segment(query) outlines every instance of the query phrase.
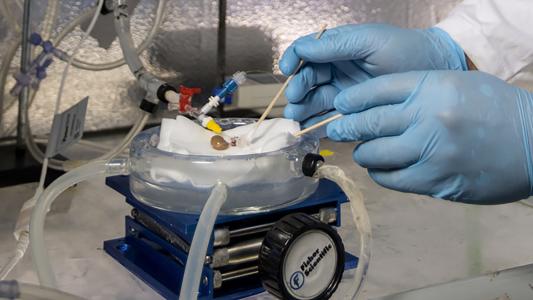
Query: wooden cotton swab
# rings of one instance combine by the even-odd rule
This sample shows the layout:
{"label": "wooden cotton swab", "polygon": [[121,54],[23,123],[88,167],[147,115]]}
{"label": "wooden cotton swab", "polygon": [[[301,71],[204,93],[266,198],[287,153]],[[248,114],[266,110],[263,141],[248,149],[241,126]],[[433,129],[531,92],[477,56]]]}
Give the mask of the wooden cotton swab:
{"label": "wooden cotton swab", "polygon": [[[292,75],[289,76],[280,89],[269,104],[255,125],[254,130],[258,128],[261,123],[265,120],[272,110],[274,106],[281,96],[296,73],[300,70],[304,63],[304,61],[300,60],[299,64],[295,71],[294,71]],[[326,25],[322,25],[319,31],[315,37],[315,39],[319,39],[326,30]]]}
{"label": "wooden cotton swab", "polygon": [[317,123],[307,128],[292,134],[296,137],[298,137],[306,133],[323,126],[343,116],[342,114],[337,114]]}

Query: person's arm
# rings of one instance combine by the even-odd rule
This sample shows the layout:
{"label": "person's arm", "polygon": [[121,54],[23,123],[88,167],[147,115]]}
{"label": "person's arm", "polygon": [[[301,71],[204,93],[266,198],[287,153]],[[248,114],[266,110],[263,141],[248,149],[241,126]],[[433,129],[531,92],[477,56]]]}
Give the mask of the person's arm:
{"label": "person's arm", "polygon": [[445,20],[436,25],[445,31],[460,45],[471,62],[470,68],[474,66],[479,70],[492,74],[504,80],[508,80],[512,78],[522,70],[533,64],[533,1],[529,0],[465,0],[454,9]]}

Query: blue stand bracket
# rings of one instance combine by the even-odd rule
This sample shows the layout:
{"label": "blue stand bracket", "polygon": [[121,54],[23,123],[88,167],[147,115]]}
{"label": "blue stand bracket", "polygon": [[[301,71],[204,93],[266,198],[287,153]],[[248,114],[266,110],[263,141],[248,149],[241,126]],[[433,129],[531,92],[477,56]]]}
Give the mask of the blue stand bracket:
{"label": "blue stand bracket", "polygon": [[[106,184],[126,197],[126,202],[133,207],[131,216],[125,216],[125,237],[104,241],[104,250],[117,261],[155,290],[166,299],[177,299],[179,294],[188,252],[199,215],[170,212],[150,207],[139,201],[131,194],[129,187],[129,179],[126,175],[106,178]],[[333,213],[334,217],[330,216],[331,226],[336,227],[340,226],[340,205],[347,201],[346,197],[335,183],[327,180],[321,180],[316,192],[300,203],[278,210],[263,213],[240,215],[222,215],[218,217],[206,255],[206,263],[203,270],[199,291],[199,299],[239,299],[263,292],[261,282],[257,273],[257,261],[249,260],[240,265],[215,266],[212,260],[218,247],[215,236],[217,229],[234,233],[248,231],[250,235],[235,234],[234,240],[238,243],[251,239],[260,239],[268,230],[268,224],[273,224],[286,215],[297,212],[303,212],[315,216],[326,210]],[[358,258],[345,252],[345,270],[356,268]]]}

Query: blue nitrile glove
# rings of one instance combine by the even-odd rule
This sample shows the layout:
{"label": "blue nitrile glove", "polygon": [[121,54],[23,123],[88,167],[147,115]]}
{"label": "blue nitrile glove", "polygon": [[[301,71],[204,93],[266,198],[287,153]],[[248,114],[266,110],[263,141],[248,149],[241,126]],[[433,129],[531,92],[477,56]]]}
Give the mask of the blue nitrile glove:
{"label": "blue nitrile glove", "polygon": [[354,86],[341,92],[334,101],[335,108],[346,116],[329,124],[326,132],[330,138],[339,141],[364,141],[354,150],[353,159],[367,169],[372,179],[387,188],[469,203],[486,204],[506,203],[533,195],[533,95],[527,91],[510,85],[490,75],[481,72],[421,71],[405,73],[385,75]]}
{"label": "blue nitrile glove", "polygon": [[334,113],[316,118],[307,119],[319,113],[333,109],[333,100],[340,91],[374,77],[386,74],[418,70],[466,70],[467,66],[464,53],[460,46],[456,44],[448,34],[441,29],[435,28],[424,30],[405,29],[385,24],[363,24],[359,25],[348,25],[326,30],[319,40],[315,40],[315,33],[298,39],[287,49],[279,63],[280,69],[284,74],[289,75],[293,73],[302,58],[307,63],[293,79],[290,83],[285,94],[289,102],[285,111],[285,116],[302,122],[304,127],[309,126]]}

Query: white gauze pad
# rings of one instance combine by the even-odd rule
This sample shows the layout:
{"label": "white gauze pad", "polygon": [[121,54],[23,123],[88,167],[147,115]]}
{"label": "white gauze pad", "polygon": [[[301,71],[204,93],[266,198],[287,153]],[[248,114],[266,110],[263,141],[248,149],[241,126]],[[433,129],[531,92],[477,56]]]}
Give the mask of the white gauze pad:
{"label": "white gauze pad", "polygon": [[[233,156],[265,153],[282,149],[298,142],[292,134],[300,130],[299,122],[281,118],[266,120],[260,125],[254,134],[253,143],[240,145],[222,151],[213,149],[209,140],[216,134],[183,116],[179,116],[175,119],[162,119],[159,141],[157,148],[164,151],[185,155],[224,156]],[[205,187],[212,186],[218,179],[230,186],[236,186],[253,182],[259,180],[271,179],[278,182],[282,182],[293,175],[287,173],[285,162],[276,162],[272,160],[221,160],[214,163],[196,164],[169,164],[169,160],[153,161],[151,175],[157,181],[171,182],[173,181],[181,183],[188,182],[197,187]],[[221,135],[229,142],[231,137],[244,137],[254,128],[255,124],[249,124],[225,131]],[[255,174],[257,169],[263,170],[262,174]],[[269,166],[261,165],[268,162]],[[268,175],[263,171],[268,169]]]}

